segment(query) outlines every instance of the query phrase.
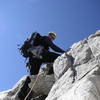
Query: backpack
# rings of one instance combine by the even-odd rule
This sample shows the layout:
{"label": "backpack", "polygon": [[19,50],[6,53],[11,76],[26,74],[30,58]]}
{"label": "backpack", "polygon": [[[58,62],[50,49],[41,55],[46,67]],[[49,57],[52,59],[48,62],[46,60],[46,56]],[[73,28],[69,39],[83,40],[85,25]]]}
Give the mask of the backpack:
{"label": "backpack", "polygon": [[[37,32],[33,32],[35,33],[32,33],[31,37],[29,38],[25,41],[24,41],[23,45],[19,48],[21,55],[25,58],[27,58],[31,56],[36,57],[36,56],[39,57],[39,54],[35,53],[34,55],[34,49],[36,53],[36,50],[40,50],[41,50],[41,52],[43,47],[40,46],[42,48],[40,49],[39,48],[38,46],[40,45],[41,41],[42,36],[38,33]],[[38,52],[41,53],[40,51]]]}

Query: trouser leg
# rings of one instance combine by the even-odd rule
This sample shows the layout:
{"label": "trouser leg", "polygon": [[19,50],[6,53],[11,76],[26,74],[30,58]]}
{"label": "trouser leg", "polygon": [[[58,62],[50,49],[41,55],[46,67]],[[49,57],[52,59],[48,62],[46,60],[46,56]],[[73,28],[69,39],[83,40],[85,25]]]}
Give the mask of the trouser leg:
{"label": "trouser leg", "polygon": [[61,55],[53,52],[45,51],[43,54],[43,60],[41,60],[45,63],[50,63],[54,62],[55,58],[56,60],[58,56],[59,56]]}
{"label": "trouser leg", "polygon": [[[40,68],[42,63],[53,63],[55,59],[59,56],[61,55],[58,54],[53,52],[45,51],[43,54],[43,59],[41,60],[39,59],[29,58],[30,68],[30,75],[34,75],[38,74]],[[50,70],[54,70],[52,69],[54,68],[50,69]]]}
{"label": "trouser leg", "polygon": [[[53,63],[56,58],[57,60],[58,55],[59,56],[61,55],[53,52],[46,51],[48,52],[44,52],[43,57],[43,61],[42,59],[43,63]],[[53,67],[51,66],[47,66],[50,67],[48,73],[49,74],[53,74],[54,72],[53,71]]]}
{"label": "trouser leg", "polygon": [[30,75],[37,75],[41,66],[42,63],[41,60],[37,59],[30,58],[29,60],[30,66]]}

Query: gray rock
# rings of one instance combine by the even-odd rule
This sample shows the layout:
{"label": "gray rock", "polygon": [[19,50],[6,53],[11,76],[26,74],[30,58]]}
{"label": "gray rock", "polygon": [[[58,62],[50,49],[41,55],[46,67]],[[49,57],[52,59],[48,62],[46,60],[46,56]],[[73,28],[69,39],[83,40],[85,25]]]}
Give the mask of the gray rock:
{"label": "gray rock", "polygon": [[[100,75],[94,75],[93,73],[89,73],[89,75],[83,78],[75,83],[72,88],[69,88],[71,89],[67,91],[56,100],[100,100]],[[91,71],[94,72],[98,70],[98,68],[95,68],[95,69]]]}
{"label": "gray rock", "polygon": [[[70,67],[68,69],[67,65],[66,68],[65,67],[64,62],[62,63],[60,59],[63,58],[63,55],[55,61],[56,65],[56,66],[53,67],[58,67],[54,69],[57,69],[60,65],[60,69],[64,70],[62,69],[67,69],[56,82],[53,86],[46,100],[100,100],[100,31],[97,31],[96,34],[90,36],[86,39],[80,41],[76,43],[71,46],[71,50],[66,53],[74,58],[74,60],[73,64],[74,71]],[[59,70],[56,70],[55,73],[56,76],[59,72]],[[73,74],[73,72],[74,72],[75,70],[76,72],[76,74]],[[65,56],[64,60],[67,59]],[[58,62],[58,66],[57,65]],[[74,82],[73,80],[74,78]]]}
{"label": "gray rock", "polygon": [[[28,95],[32,97],[28,97],[31,98],[35,98],[40,96],[40,98],[42,98],[48,94],[51,88],[55,81],[54,79],[54,75],[48,75],[44,76],[44,74],[39,76],[37,81],[36,84],[35,84],[33,89],[31,95]],[[0,100],[20,100],[18,97],[19,91],[20,93],[21,88],[23,85],[23,84],[25,81],[27,77],[28,76],[24,76],[13,88],[7,91],[1,92],[0,95]],[[36,81],[37,75],[32,75],[34,76],[29,76],[31,80],[31,83],[29,85],[30,88],[32,88],[35,81]],[[36,100],[38,99],[34,99],[32,100]],[[22,90],[21,92],[23,92]],[[29,98],[28,100],[30,100]]]}
{"label": "gray rock", "polygon": [[15,86],[11,89],[3,92],[0,92],[0,100],[19,100],[19,99],[17,94],[21,86],[22,86],[25,81],[27,77],[28,76],[24,76],[21,80],[17,82]]}
{"label": "gray rock", "polygon": [[[38,79],[33,89],[34,92],[38,94],[43,94],[48,95],[49,92],[51,88],[55,81],[54,79],[54,75],[49,75],[43,76],[45,75],[40,75],[38,78]],[[38,76],[33,76],[35,75],[31,76],[30,75],[31,81],[30,85],[29,83],[30,89],[32,87],[37,77]]]}
{"label": "gray rock", "polygon": [[[73,62],[72,63],[73,58],[67,54],[65,52],[63,55],[58,57],[55,61],[53,66],[54,70],[54,75],[56,80],[58,80],[68,69],[69,68],[72,66]],[[62,66],[63,66],[63,67],[62,68]]]}

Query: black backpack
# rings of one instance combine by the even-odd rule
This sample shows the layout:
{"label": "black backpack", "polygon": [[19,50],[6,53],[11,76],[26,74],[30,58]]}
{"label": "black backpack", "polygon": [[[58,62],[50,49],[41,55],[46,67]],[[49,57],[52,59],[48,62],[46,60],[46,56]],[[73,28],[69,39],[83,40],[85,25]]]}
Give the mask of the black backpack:
{"label": "black backpack", "polygon": [[32,53],[27,51],[33,46],[38,46],[41,42],[41,37],[42,37],[39,33],[35,32],[33,33],[32,34],[30,38],[29,37],[26,41],[25,40],[23,44],[19,49],[20,52],[23,57],[26,58],[30,57],[32,54]]}

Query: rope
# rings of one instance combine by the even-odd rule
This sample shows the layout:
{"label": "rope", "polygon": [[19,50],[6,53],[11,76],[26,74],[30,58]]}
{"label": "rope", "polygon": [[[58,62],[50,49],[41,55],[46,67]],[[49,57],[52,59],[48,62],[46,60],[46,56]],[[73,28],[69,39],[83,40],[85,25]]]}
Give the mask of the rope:
{"label": "rope", "polygon": [[40,73],[39,72],[34,83],[31,89],[24,99],[24,100],[28,100],[27,99],[32,91],[34,87],[35,86],[37,81],[39,77],[43,72]]}

